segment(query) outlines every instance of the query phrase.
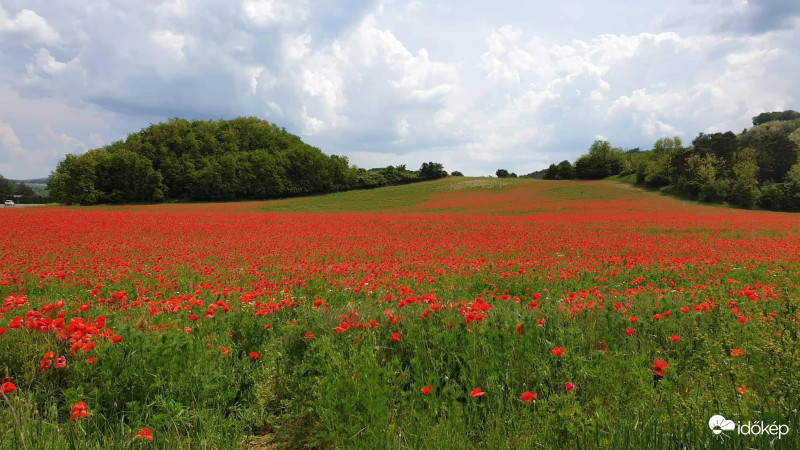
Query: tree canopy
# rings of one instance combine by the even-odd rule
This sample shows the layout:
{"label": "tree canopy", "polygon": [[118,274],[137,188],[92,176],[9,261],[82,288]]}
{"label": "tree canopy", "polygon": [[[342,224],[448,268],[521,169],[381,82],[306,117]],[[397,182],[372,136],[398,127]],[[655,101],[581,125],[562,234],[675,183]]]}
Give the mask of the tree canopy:
{"label": "tree canopy", "polygon": [[[754,127],[737,135],[732,132],[700,134],[686,148],[679,137],[658,138],[650,151],[636,150],[624,152],[605,141],[595,141],[586,153],[578,158],[572,167],[573,179],[599,179],[614,175],[631,175],[637,184],[652,188],[661,188],[699,201],[717,203],[726,202],[744,208],[762,208],[787,211],[800,211],[800,113],[789,111],[764,113],[753,118]],[[552,163],[544,172],[544,179],[570,179],[569,161],[563,161],[557,165]]]}
{"label": "tree canopy", "polygon": [[797,111],[791,110],[785,110],[787,111],[773,112],[765,112],[758,115],[752,118],[752,122],[754,126],[766,123],[772,121],[782,121],[800,119],[800,115]]}
{"label": "tree canopy", "polygon": [[78,155],[67,155],[49,178],[50,195],[57,201],[70,204],[157,202],[168,200],[215,200],[264,199],[323,193],[423,181],[448,176],[441,163],[425,162],[419,171],[411,171],[400,165],[369,171],[350,165],[346,156],[327,155],[277,125],[252,117],[241,117],[231,120],[213,121],[174,119],[147,127],[121,141]]}

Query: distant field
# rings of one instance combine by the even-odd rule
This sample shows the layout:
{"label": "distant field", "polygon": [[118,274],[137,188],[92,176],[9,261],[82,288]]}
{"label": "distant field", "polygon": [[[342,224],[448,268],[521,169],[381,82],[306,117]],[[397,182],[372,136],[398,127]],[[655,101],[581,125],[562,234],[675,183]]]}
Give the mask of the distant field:
{"label": "distant field", "polygon": [[[542,181],[452,177],[432,182],[277,201],[81,207],[8,208],[0,216],[3,243],[0,249],[0,308],[1,448],[369,448],[800,448],[800,222],[797,215],[702,206],[613,182]],[[716,414],[739,424],[762,422],[782,433],[714,434],[708,422]]]}

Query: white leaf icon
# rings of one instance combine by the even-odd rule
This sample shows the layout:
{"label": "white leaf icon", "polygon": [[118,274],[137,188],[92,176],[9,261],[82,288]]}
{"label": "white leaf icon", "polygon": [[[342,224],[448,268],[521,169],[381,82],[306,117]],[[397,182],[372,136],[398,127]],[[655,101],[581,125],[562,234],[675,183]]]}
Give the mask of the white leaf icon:
{"label": "white leaf icon", "polygon": [[714,434],[720,435],[723,431],[729,431],[735,429],[735,423],[731,420],[726,420],[723,416],[719,415],[713,415],[709,420],[709,426]]}

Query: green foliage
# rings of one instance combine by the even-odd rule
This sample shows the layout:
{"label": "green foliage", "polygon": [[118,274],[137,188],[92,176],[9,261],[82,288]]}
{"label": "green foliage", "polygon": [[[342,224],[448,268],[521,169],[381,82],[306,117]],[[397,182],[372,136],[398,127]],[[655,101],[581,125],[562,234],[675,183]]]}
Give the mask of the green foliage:
{"label": "green foliage", "polygon": [[97,189],[96,159],[91,152],[81,156],[68,154],[51,175],[49,180],[48,187],[51,197],[58,202],[68,204],[90,205],[98,202],[102,197],[103,193]]}
{"label": "green foliage", "polygon": [[543,179],[548,180],[569,180],[575,178],[575,170],[571,163],[568,160],[564,160],[557,165],[552,163],[545,171],[543,175]]}
{"label": "green foliage", "polygon": [[800,163],[794,165],[787,174],[783,183],[769,183],[764,186],[762,190],[761,204],[767,209],[781,211],[800,211]]}
{"label": "green foliage", "polygon": [[510,178],[511,176],[511,174],[505,169],[498,169],[496,172],[496,176],[499,178]]}
{"label": "green foliage", "polygon": [[692,143],[695,151],[702,155],[709,154],[715,156],[720,166],[719,169],[723,172],[721,176],[727,176],[732,164],[733,156],[739,148],[736,135],[729,131],[725,133],[718,133],[708,134],[700,133],[696,139]]}
{"label": "green foliage", "polygon": [[462,172],[458,171],[454,171],[449,175],[457,177],[462,177],[465,175]]}
{"label": "green foliage", "polygon": [[677,136],[672,138],[662,138],[657,140],[654,144],[650,157],[643,166],[641,172],[642,174],[641,179],[644,184],[651,187],[658,187],[670,184],[669,171],[672,156],[682,151],[683,147],[682,140]]}
{"label": "green foliage", "polygon": [[[679,137],[657,139],[650,151],[632,150],[623,153],[603,141],[595,141],[587,154],[579,157],[574,166],[575,176],[580,179],[606,178],[616,173],[634,177],[636,184],[652,188],[664,188],[674,193],[704,202],[719,203],[726,202],[739,207],[750,209],[760,207],[773,210],[800,211],[800,174],[792,172],[800,160],[800,117],[788,115],[781,119],[762,122],[738,136],[731,132],[707,134],[701,133],[694,140],[691,147],[684,148]],[[562,179],[559,169],[558,165],[552,164],[543,172],[545,179]]]}
{"label": "green foliage", "polygon": [[420,170],[418,172],[419,178],[422,180],[433,180],[441,178],[448,176],[448,174],[441,163],[427,162],[429,163],[422,163]]}
{"label": "green foliage", "polygon": [[731,188],[730,199],[731,203],[741,207],[750,209],[755,208],[758,203],[761,193],[759,188],[758,177],[759,170],[757,153],[751,148],[745,148],[735,155],[735,164],[733,168],[734,176],[734,181]]}
{"label": "green foliage", "polygon": [[558,169],[556,164],[551,164],[544,172],[542,178],[542,179],[547,180],[556,180],[558,175]]}
{"label": "green foliage", "polygon": [[579,157],[575,164],[575,177],[579,179],[600,179],[620,174],[623,168],[623,154],[621,150],[617,148],[612,148],[608,141],[596,140],[591,146],[588,153]]}
{"label": "green foliage", "polygon": [[44,203],[48,201],[47,194],[40,190],[36,190],[29,185],[22,182],[18,182],[7,179],[0,174],[0,201],[8,200],[12,200],[16,203]]}
{"label": "green foliage", "polygon": [[789,120],[800,119],[800,115],[797,111],[791,110],[785,110],[787,111],[775,112],[765,112],[758,115],[752,118],[753,125],[759,125],[767,122],[774,121],[785,121]]}
{"label": "green foliage", "polygon": [[271,123],[255,118],[240,117],[232,120],[207,121],[176,119],[153,125],[129,136],[125,140],[78,155],[69,155],[60,163],[49,179],[53,198],[61,203],[86,205],[100,203],[158,202],[168,200],[223,200],[279,198],[402,184],[448,176],[441,163],[426,162],[417,174],[401,166],[369,171],[350,166],[347,157],[325,155],[321,150],[305,143],[298,137]]}

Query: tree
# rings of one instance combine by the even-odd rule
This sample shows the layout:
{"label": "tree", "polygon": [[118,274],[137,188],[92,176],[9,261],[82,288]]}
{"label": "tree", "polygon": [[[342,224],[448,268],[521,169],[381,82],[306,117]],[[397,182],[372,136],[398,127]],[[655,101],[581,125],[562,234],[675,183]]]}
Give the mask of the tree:
{"label": "tree", "polygon": [[554,180],[558,179],[558,166],[555,164],[550,164],[550,166],[546,169],[545,170],[542,178],[545,180]]}
{"label": "tree", "polygon": [[761,193],[759,188],[758,177],[759,169],[757,155],[754,149],[750,148],[744,148],[735,155],[735,163],[733,167],[734,177],[730,195],[730,202],[735,205],[745,208],[751,209],[757,206]]}
{"label": "tree", "polygon": [[715,156],[720,164],[720,169],[726,177],[728,175],[733,164],[733,155],[739,150],[739,144],[736,135],[729,131],[725,133],[719,133],[707,134],[701,133],[695,139],[692,144],[695,150],[702,155],[707,154],[711,154]]}
{"label": "tree", "polygon": [[462,172],[458,171],[454,171],[449,175],[457,177],[462,177],[465,175]]}
{"label": "tree", "polygon": [[505,169],[498,169],[496,172],[496,176],[499,178],[508,178],[512,175]]}
{"label": "tree", "polygon": [[346,157],[326,154],[277,125],[252,117],[242,117],[231,120],[205,121],[198,120],[171,119],[164,123],[154,124],[110,145],[91,150],[78,157],[73,155],[61,162],[51,178],[57,200],[69,203],[90,204],[100,202],[124,203],[161,201],[167,199],[218,200],[273,198],[284,196],[303,195],[407,183],[448,176],[441,164],[430,162],[423,164],[420,173],[406,169],[405,165],[380,169],[373,173],[351,166]]}
{"label": "tree", "polygon": [[652,151],[647,154],[647,158],[637,169],[637,182],[652,187],[668,186],[670,182],[670,164],[674,155],[679,154],[683,149],[682,140],[678,137],[658,139],[654,144]]}
{"label": "tree", "polygon": [[600,179],[619,174],[622,170],[623,160],[622,151],[612,147],[607,141],[597,140],[591,146],[588,153],[579,157],[575,164],[575,176],[579,179]]}
{"label": "tree", "polygon": [[556,179],[565,180],[575,179],[575,172],[574,168],[571,163],[567,160],[563,160],[563,161],[559,163],[556,167]]}
{"label": "tree", "polygon": [[102,197],[102,192],[96,189],[95,184],[97,180],[94,161],[85,155],[79,156],[68,154],[65,158],[50,175],[48,185],[51,198],[60,203],[88,205],[96,203]]}
{"label": "tree", "polygon": [[786,111],[778,112],[765,112],[758,115],[752,118],[752,122],[754,126],[755,126],[772,121],[783,121],[792,120],[800,118],[800,113],[791,109]]}
{"label": "tree", "polygon": [[441,178],[446,177],[448,174],[441,163],[430,162],[426,163],[422,163],[421,167],[418,172],[420,180],[433,180]]}
{"label": "tree", "polygon": [[761,205],[769,209],[779,211],[800,211],[800,163],[796,163],[787,173],[784,182],[780,183],[767,183],[762,187]]}

